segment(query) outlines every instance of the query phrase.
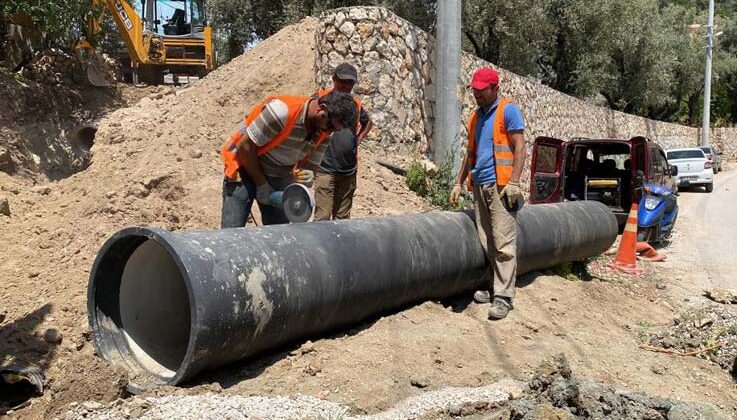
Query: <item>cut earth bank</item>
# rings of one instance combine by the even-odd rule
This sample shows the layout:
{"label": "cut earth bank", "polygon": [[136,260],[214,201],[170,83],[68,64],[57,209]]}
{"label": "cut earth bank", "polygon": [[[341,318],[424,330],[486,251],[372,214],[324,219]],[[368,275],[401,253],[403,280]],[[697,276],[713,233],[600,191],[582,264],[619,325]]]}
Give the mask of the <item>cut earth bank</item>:
{"label": "cut earth bank", "polygon": [[[92,260],[104,240],[116,230],[133,225],[151,225],[171,229],[215,229],[219,222],[221,169],[218,152],[221,141],[237,126],[247,108],[272,93],[308,94],[314,91],[314,18],[286,28],[190,88],[148,96],[133,106],[116,111],[101,121],[89,168],[66,178],[33,186],[29,179],[0,173],[1,194],[9,200],[10,217],[0,216],[0,236],[8,246],[0,257],[0,298],[2,355],[41,366],[47,378],[47,392],[28,406],[9,415],[13,418],[43,418],[59,416],[74,408],[69,404],[90,401],[108,403],[126,395],[127,375],[119,368],[108,366],[93,354],[86,318],[86,284]],[[428,302],[366,323],[351,330],[204,374],[186,388],[161,388],[148,395],[197,395],[212,392],[228,395],[290,396],[298,393],[342,404],[356,414],[383,412],[408,397],[447,387],[479,387],[510,377],[525,380],[546,357],[563,352],[577,375],[654,396],[713,403],[728,415],[737,415],[737,389],[728,374],[717,366],[695,358],[683,358],[640,350],[640,332],[650,325],[670,323],[684,303],[680,285],[689,279],[656,271],[636,279],[612,276],[599,269],[601,261],[590,263],[590,271],[598,276],[590,281],[571,281],[549,273],[534,273],[521,279],[516,308],[504,322],[492,323],[486,320],[486,308],[463,296],[443,302]],[[407,189],[402,178],[372,163],[378,158],[405,165],[413,157],[412,150],[370,144],[361,154],[355,216],[387,215],[430,210],[430,206]],[[49,328],[61,333],[52,340],[43,339]]]}

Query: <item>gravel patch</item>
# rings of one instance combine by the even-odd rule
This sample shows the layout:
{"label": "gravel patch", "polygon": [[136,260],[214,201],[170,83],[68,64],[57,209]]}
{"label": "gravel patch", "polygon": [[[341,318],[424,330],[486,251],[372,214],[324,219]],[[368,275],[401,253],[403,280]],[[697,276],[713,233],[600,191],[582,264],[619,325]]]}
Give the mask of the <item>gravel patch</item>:
{"label": "gravel patch", "polygon": [[517,393],[521,393],[522,385],[514,380],[506,380],[490,385],[477,388],[448,388],[424,393],[406,400],[389,410],[378,414],[353,416],[348,415],[349,408],[336,403],[301,394],[293,397],[232,396],[212,394],[194,395],[190,396],[136,397],[126,400],[120,400],[108,405],[92,402],[71,405],[71,409],[61,418],[65,420],[89,419],[96,420],[147,419],[202,419],[209,420],[272,419],[276,420],[299,419],[384,420],[407,419],[415,419],[432,414],[452,411],[453,407],[476,404],[493,405],[506,402]]}
{"label": "gravel patch", "polygon": [[729,371],[736,377],[735,363],[737,356],[737,307],[730,305],[706,304],[706,305],[687,310],[667,328],[646,334],[646,344],[654,350],[659,349],[668,353],[694,356],[710,361]]}

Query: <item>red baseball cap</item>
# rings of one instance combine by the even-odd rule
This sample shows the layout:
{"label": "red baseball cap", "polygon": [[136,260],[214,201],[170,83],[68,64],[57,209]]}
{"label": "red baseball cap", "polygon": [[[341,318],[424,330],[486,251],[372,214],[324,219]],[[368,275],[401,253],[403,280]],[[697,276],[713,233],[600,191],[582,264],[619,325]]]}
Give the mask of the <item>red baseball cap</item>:
{"label": "red baseball cap", "polygon": [[487,67],[482,67],[475,72],[472,78],[471,84],[471,88],[476,89],[484,89],[492,85],[498,85],[499,81],[499,77],[498,73],[494,69]]}

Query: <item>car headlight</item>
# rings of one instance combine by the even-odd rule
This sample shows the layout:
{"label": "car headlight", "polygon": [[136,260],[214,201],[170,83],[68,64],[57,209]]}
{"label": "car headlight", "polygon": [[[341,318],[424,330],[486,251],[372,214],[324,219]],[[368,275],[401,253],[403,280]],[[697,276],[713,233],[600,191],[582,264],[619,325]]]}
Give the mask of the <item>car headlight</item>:
{"label": "car headlight", "polygon": [[647,210],[651,210],[655,209],[662,199],[658,197],[646,197],[645,202],[645,207]]}

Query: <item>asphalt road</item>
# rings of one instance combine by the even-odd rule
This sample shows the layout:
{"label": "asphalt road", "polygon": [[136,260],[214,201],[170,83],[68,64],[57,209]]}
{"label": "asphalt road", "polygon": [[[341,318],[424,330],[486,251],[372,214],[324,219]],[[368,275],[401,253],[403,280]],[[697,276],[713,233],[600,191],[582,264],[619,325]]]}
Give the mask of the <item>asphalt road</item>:
{"label": "asphalt road", "polygon": [[678,200],[680,211],[672,244],[663,250],[670,258],[667,264],[684,274],[691,275],[693,288],[702,288],[717,287],[737,290],[737,167],[720,173],[715,176],[714,192],[706,193],[700,186],[681,190]]}

